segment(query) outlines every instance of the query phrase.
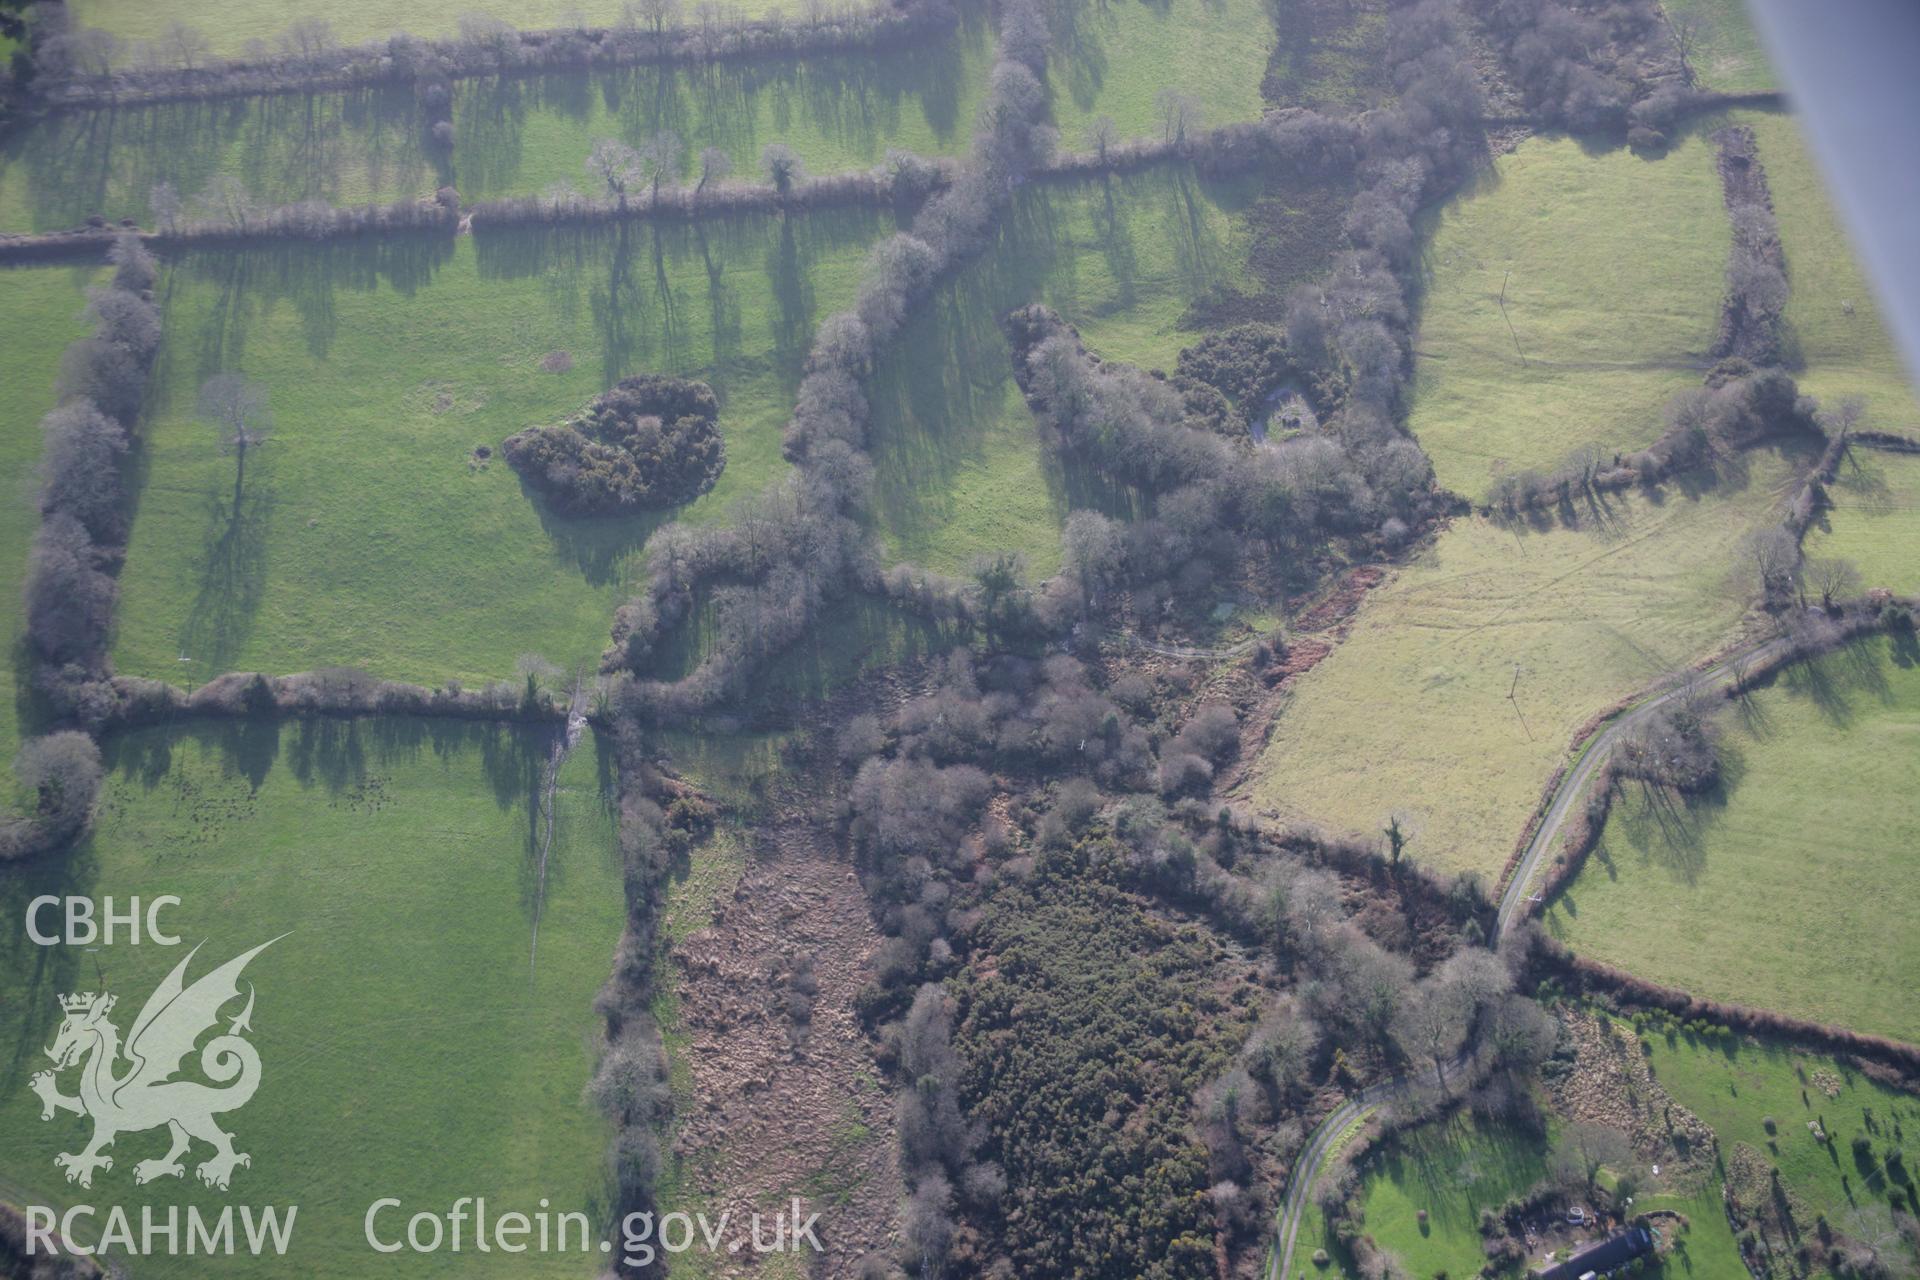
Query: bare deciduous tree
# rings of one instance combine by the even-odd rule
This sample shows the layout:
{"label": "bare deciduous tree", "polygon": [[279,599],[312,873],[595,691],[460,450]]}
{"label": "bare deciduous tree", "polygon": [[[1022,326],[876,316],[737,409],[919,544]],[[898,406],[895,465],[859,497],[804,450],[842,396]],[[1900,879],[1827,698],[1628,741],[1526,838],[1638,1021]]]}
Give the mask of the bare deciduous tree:
{"label": "bare deciduous tree", "polygon": [[670,129],[655,134],[645,145],[640,152],[649,173],[651,198],[657,204],[661,186],[677,180],[683,145],[677,133]]}
{"label": "bare deciduous tree", "polygon": [[1762,530],[1748,541],[1748,550],[1761,593],[1769,600],[1778,601],[1792,598],[1798,590],[1800,575],[1800,551],[1796,539],[1784,528],[1776,525]]}
{"label": "bare deciduous tree", "polygon": [[244,472],[248,451],[266,441],[271,430],[271,416],[265,387],[238,374],[216,374],[203,383],[198,398],[198,411],[218,432],[222,447],[234,451],[237,461],[235,495],[237,500],[244,483]]}
{"label": "bare deciduous tree", "polygon": [[211,44],[205,35],[197,28],[175,20],[162,31],[158,44],[162,57],[174,66],[189,72],[195,71],[206,62],[211,52]]}
{"label": "bare deciduous tree", "polygon": [[623,8],[623,20],[636,25],[644,24],[659,39],[668,28],[678,24],[680,13],[679,0],[631,0]]}
{"label": "bare deciduous tree", "polygon": [[646,165],[640,154],[627,144],[615,138],[602,138],[596,141],[585,163],[586,171],[598,178],[624,208],[628,188],[645,177]]}
{"label": "bare deciduous tree", "polygon": [[1160,91],[1155,100],[1162,119],[1164,140],[1177,146],[1184,145],[1188,134],[1201,126],[1202,108],[1198,97],[1186,91],[1170,87]]}
{"label": "bare deciduous tree", "polygon": [[800,159],[787,144],[776,142],[767,145],[762,152],[762,163],[771,182],[782,196],[787,195],[801,176],[802,171]]}
{"label": "bare deciduous tree", "polygon": [[1087,140],[1102,166],[1107,162],[1109,152],[1119,139],[1119,131],[1117,125],[1110,115],[1101,115],[1092,122],[1087,131]]}
{"label": "bare deciduous tree", "polygon": [[1581,1121],[1566,1127],[1550,1158],[1551,1174],[1560,1185],[1573,1189],[1592,1189],[1602,1167],[1620,1167],[1631,1159],[1631,1147],[1626,1134],[1616,1128],[1603,1124]]}
{"label": "bare deciduous tree", "polygon": [[1693,6],[1676,13],[1673,5],[1661,5],[1660,9],[1666,21],[1671,41],[1689,87],[1697,83],[1697,72],[1692,58],[1712,36],[1712,26],[1709,18],[1699,7]]}
{"label": "bare deciduous tree", "polygon": [[1855,565],[1849,560],[1829,557],[1809,560],[1806,565],[1805,576],[1819,594],[1822,608],[1832,612],[1839,598],[1858,592],[1862,578]]}
{"label": "bare deciduous tree", "polygon": [[170,181],[164,180],[152,186],[149,196],[149,208],[159,230],[170,233],[176,229],[182,205],[182,201],[178,191]]}
{"label": "bare deciduous tree", "polygon": [[709,146],[701,150],[699,158],[700,166],[700,175],[696,188],[696,194],[705,190],[710,184],[724,180],[732,170],[732,161],[730,155],[720,148]]}
{"label": "bare deciduous tree", "polygon": [[194,213],[207,221],[221,223],[232,229],[244,231],[258,212],[258,203],[240,180],[232,174],[215,174],[193,201]]}
{"label": "bare deciduous tree", "polygon": [[315,61],[338,48],[338,42],[330,22],[322,17],[306,17],[297,20],[289,26],[281,38],[282,51],[289,58],[304,62]]}

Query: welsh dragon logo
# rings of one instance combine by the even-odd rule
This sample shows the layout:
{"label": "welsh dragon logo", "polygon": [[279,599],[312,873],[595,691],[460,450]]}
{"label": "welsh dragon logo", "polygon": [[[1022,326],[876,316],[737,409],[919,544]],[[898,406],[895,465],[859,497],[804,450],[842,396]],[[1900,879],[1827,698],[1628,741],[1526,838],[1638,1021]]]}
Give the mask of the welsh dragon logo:
{"label": "welsh dragon logo", "polygon": [[[248,951],[186,986],[185,974],[198,946],[169,973],[141,1008],[123,1047],[118,1029],[108,1018],[116,1003],[114,995],[89,992],[61,996],[65,1018],[48,1053],[56,1067],[33,1076],[31,1086],[42,1100],[44,1121],[63,1111],[91,1117],[96,1125],[91,1141],[79,1152],[54,1156],[69,1182],[90,1188],[95,1169],[112,1170],[114,1160],[102,1152],[121,1134],[167,1126],[172,1144],[164,1157],[139,1161],[133,1168],[136,1184],[185,1174],[181,1160],[195,1139],[213,1146],[215,1153],[195,1170],[202,1183],[226,1191],[236,1166],[251,1166],[250,1157],[233,1149],[232,1135],[222,1130],[213,1117],[245,1106],[260,1085],[261,1069],[258,1052],[242,1035],[250,1030],[255,995],[249,983],[246,1006],[199,1051],[199,1071],[216,1086],[174,1078],[202,1035],[220,1021],[220,1009],[239,996],[238,978],[246,965],[278,937]],[[57,1074],[79,1066],[78,1096],[61,1094]]]}

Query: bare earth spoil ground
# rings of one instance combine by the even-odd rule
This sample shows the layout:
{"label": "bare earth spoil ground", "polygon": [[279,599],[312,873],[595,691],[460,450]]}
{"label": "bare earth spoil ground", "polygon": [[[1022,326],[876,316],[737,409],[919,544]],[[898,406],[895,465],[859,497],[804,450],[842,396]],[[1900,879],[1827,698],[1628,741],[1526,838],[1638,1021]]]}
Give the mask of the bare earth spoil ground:
{"label": "bare earth spoil ground", "polygon": [[[879,943],[858,878],[845,858],[795,812],[781,814],[761,857],[748,868],[734,892],[715,904],[712,921],[678,946],[679,999],[695,1096],[675,1135],[676,1149],[693,1160],[691,1184],[707,1197],[709,1219],[728,1209],[737,1222],[785,1208],[796,1194],[820,1217],[816,1230],[825,1258],[805,1261],[795,1274],[850,1276],[863,1254],[887,1246],[901,1189],[895,1158],[893,1106],[853,1012],[854,997],[872,976],[872,958]],[[789,1049],[788,984],[797,959],[810,956],[818,986],[808,1035],[797,1051]],[[719,1260],[715,1274],[734,1277],[777,1270],[747,1251]]]}

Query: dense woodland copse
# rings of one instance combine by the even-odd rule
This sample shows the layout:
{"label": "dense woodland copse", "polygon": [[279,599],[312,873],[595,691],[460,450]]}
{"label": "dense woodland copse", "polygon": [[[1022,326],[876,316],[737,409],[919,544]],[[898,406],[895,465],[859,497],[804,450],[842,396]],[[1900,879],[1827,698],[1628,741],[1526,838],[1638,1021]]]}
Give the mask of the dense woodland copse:
{"label": "dense woodland copse", "polygon": [[571,515],[603,515],[634,508],[645,509],[682,505],[712,488],[725,465],[725,444],[718,428],[719,405],[706,383],[653,375],[626,377],[596,398],[576,419],[555,425],[530,427],[507,438],[502,449],[510,465],[560,511]]}
{"label": "dense woodland copse", "polygon": [[[859,1008],[889,1047],[914,1042],[913,1062],[946,1060],[924,1048],[943,1027],[968,1074],[956,1104],[948,1073],[907,1066],[901,1104],[902,1168],[917,1190],[908,1212],[904,1265],[970,1274],[1098,1275],[1100,1268],[1194,1276],[1257,1240],[1262,1204],[1300,1136],[1317,1091],[1433,1060],[1451,1077],[1472,1027],[1507,999],[1505,970],[1470,939],[1487,937],[1492,907],[1472,880],[1437,883],[1387,849],[1344,846],[1307,831],[1271,832],[1242,814],[1207,803],[1213,768],[1239,751],[1239,719],[1228,705],[1202,700],[1171,724],[1162,713],[1179,695],[1129,674],[1110,681],[1069,655],[978,657],[962,648],[941,662],[925,689],[882,718],[864,713],[847,721],[834,747],[845,775],[848,828],[886,940]],[[1148,1045],[1186,1017],[1176,1054],[1094,1051],[1089,1044],[1140,1013],[1127,994],[1134,986],[1170,983],[1145,1025],[1119,1039]],[[1189,969],[1178,946],[1136,971],[1139,937],[1204,939],[1241,951]],[[1005,1033],[1008,1009],[1058,1032],[1028,1045]],[[1077,1093],[1098,1086],[1110,1097],[1105,1121]],[[1115,1130],[1163,1135],[1140,1147]],[[1162,1233],[1138,1228],[1172,1211]]]}

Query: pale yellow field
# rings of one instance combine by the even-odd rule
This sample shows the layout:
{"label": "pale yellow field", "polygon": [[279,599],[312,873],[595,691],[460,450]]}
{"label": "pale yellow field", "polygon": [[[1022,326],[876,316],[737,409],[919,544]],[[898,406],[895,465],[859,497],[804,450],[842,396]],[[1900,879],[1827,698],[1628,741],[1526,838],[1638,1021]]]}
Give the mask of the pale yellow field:
{"label": "pale yellow field", "polygon": [[1681,139],[1662,157],[1647,160],[1620,147],[1595,154],[1568,137],[1535,137],[1497,161],[1493,177],[1440,212],[1426,257],[1429,274],[1416,341],[1416,390],[1409,426],[1433,459],[1440,484],[1476,500],[1483,499],[1495,474],[1552,467],[1581,445],[1623,450],[1645,446],[1661,432],[1660,411],[1671,394],[1700,382],[1700,361],[1716,333],[1730,235],[1710,140],[1698,133]]}
{"label": "pale yellow field", "polygon": [[1754,129],[1771,190],[1787,263],[1791,295],[1787,311],[1789,349],[1802,388],[1826,400],[1857,394],[1865,399],[1873,426],[1912,433],[1920,432],[1920,409],[1909,374],[1883,326],[1875,299],[1797,122],[1787,115],[1743,111],[1734,118]]}
{"label": "pale yellow field", "polygon": [[[74,0],[70,7],[78,24],[107,29],[131,45],[161,39],[175,21],[200,30],[217,56],[242,56],[251,40],[261,40],[273,47],[294,22],[314,16],[327,20],[336,39],[348,44],[384,39],[400,30],[431,39],[456,35],[462,15],[474,14],[505,21],[521,29],[613,24],[621,20],[624,0],[426,0],[422,3],[394,4],[387,0],[331,0],[325,5],[296,4],[289,0],[234,0],[215,10],[194,0]],[[756,17],[775,12],[790,14],[802,10],[797,0],[718,0],[720,10],[729,17]],[[694,5],[682,6],[690,19]]]}
{"label": "pale yellow field", "polygon": [[1415,838],[1408,854],[1431,867],[1496,876],[1576,729],[1591,716],[1650,683],[1724,646],[1743,626],[1749,593],[1734,571],[1743,537],[1777,517],[1797,465],[1771,453],[1749,454],[1745,474],[1694,498],[1670,488],[1659,502],[1637,496],[1614,498],[1603,519],[1541,532],[1515,531],[1478,518],[1462,519],[1363,603],[1348,639],[1299,683],[1255,772],[1249,796],[1258,806],[1340,830],[1376,831],[1393,811],[1410,815]]}
{"label": "pale yellow field", "polygon": [[1856,448],[1828,490],[1831,507],[1809,532],[1804,544],[1808,557],[1836,557],[1851,560],[1860,571],[1863,587],[1885,587],[1902,594],[1920,593],[1920,456],[1891,454]]}

